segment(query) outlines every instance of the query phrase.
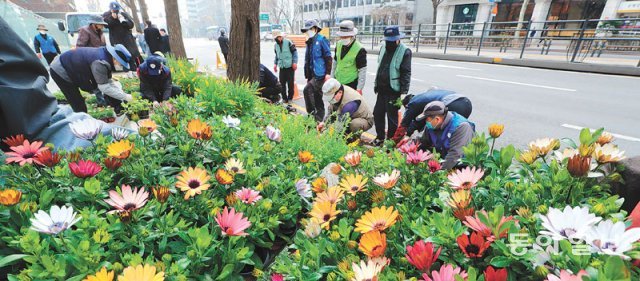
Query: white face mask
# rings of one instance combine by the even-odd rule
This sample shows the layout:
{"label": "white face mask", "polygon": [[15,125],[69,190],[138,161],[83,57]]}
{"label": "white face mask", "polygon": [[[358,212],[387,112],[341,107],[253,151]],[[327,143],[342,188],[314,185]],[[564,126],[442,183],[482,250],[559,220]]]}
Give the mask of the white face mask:
{"label": "white face mask", "polygon": [[40,30],[39,33],[43,35],[45,35],[47,32],[43,30]]}
{"label": "white face mask", "polygon": [[352,39],[350,38],[346,38],[348,39],[341,39],[339,40],[342,45],[345,46],[349,45],[352,41]]}
{"label": "white face mask", "polygon": [[309,38],[314,37],[316,33],[315,31],[310,29],[310,30],[307,31],[307,34]]}

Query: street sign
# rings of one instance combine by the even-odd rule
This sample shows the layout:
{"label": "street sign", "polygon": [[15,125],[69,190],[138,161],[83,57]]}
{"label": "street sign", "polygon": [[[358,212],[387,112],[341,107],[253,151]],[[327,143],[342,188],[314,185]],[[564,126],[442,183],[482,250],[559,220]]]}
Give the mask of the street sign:
{"label": "street sign", "polygon": [[260,21],[269,21],[269,14],[267,13],[260,13],[259,18]]}

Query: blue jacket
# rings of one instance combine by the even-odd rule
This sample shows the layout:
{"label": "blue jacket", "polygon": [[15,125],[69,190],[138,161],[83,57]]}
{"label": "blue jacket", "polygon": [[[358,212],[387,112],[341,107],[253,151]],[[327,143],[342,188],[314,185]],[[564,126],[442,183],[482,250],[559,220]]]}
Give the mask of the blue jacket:
{"label": "blue jacket", "polygon": [[318,34],[306,41],[307,47],[306,51],[304,73],[305,71],[305,78],[309,79],[323,77],[326,75],[330,75],[331,71],[331,52],[329,42],[325,37],[320,34]]}
{"label": "blue jacket", "polygon": [[452,91],[435,89],[437,90],[429,90],[426,92],[418,94],[412,98],[405,108],[406,108],[401,124],[401,126],[407,129],[407,135],[411,135],[415,130],[419,130],[423,128],[425,124],[425,121],[415,121],[415,118],[424,111],[424,107],[429,103],[435,101],[442,101],[445,105],[449,105],[452,102],[465,96],[456,93]]}
{"label": "blue jacket", "polygon": [[54,38],[49,35],[42,36],[44,35],[40,34],[39,34],[34,37],[34,45],[36,53],[49,54],[59,54],[60,50],[58,45]]}
{"label": "blue jacket", "polygon": [[60,62],[73,82],[81,89],[85,91],[91,91],[97,89],[98,85],[92,71],[91,66],[94,61],[102,60],[112,63],[112,58],[106,49],[106,47],[95,48],[81,47],[63,53],[60,57]]}

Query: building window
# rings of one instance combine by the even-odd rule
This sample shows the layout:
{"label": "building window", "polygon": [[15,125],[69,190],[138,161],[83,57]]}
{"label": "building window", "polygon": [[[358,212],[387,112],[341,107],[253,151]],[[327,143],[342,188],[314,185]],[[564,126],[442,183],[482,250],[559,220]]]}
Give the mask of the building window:
{"label": "building window", "polygon": [[[551,4],[547,20],[553,21],[560,20],[572,20],[595,19],[599,19],[605,6],[606,1],[582,0],[554,0]],[[581,25],[580,21],[575,23],[556,23],[548,29],[580,29]],[[571,36],[578,31],[565,31],[566,34],[557,34],[561,36]],[[594,28],[597,26],[597,22],[590,22],[588,28]]]}
{"label": "building window", "polygon": [[337,2],[337,8],[342,8],[342,5],[343,1],[339,0]]}
{"label": "building window", "polygon": [[351,6],[356,6],[356,2],[358,1],[354,0],[351,0],[350,3],[351,1]]}
{"label": "building window", "polygon": [[343,3],[344,8],[345,7],[349,7],[349,0],[344,0]]}
{"label": "building window", "polygon": [[381,0],[375,0],[375,3],[381,3]]}
{"label": "building window", "polygon": [[[508,1],[498,3],[498,12],[496,16],[493,21],[496,22],[505,22],[518,21],[520,12],[524,0],[517,0],[512,2],[506,2]],[[530,1],[526,9],[524,21],[528,21],[531,17],[535,4],[533,1]]]}

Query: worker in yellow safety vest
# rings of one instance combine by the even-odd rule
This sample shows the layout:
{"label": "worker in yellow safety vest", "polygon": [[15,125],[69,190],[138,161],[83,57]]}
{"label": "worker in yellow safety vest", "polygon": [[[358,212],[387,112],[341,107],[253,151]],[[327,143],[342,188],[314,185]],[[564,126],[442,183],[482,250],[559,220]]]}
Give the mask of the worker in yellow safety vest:
{"label": "worker in yellow safety vest", "polygon": [[346,20],[339,23],[339,31],[336,33],[340,38],[336,45],[334,58],[336,63],[333,64],[332,72],[332,76],[342,84],[354,89],[362,95],[362,89],[364,88],[367,74],[367,54],[365,49],[360,42],[355,39],[358,31],[355,27],[353,21]]}

